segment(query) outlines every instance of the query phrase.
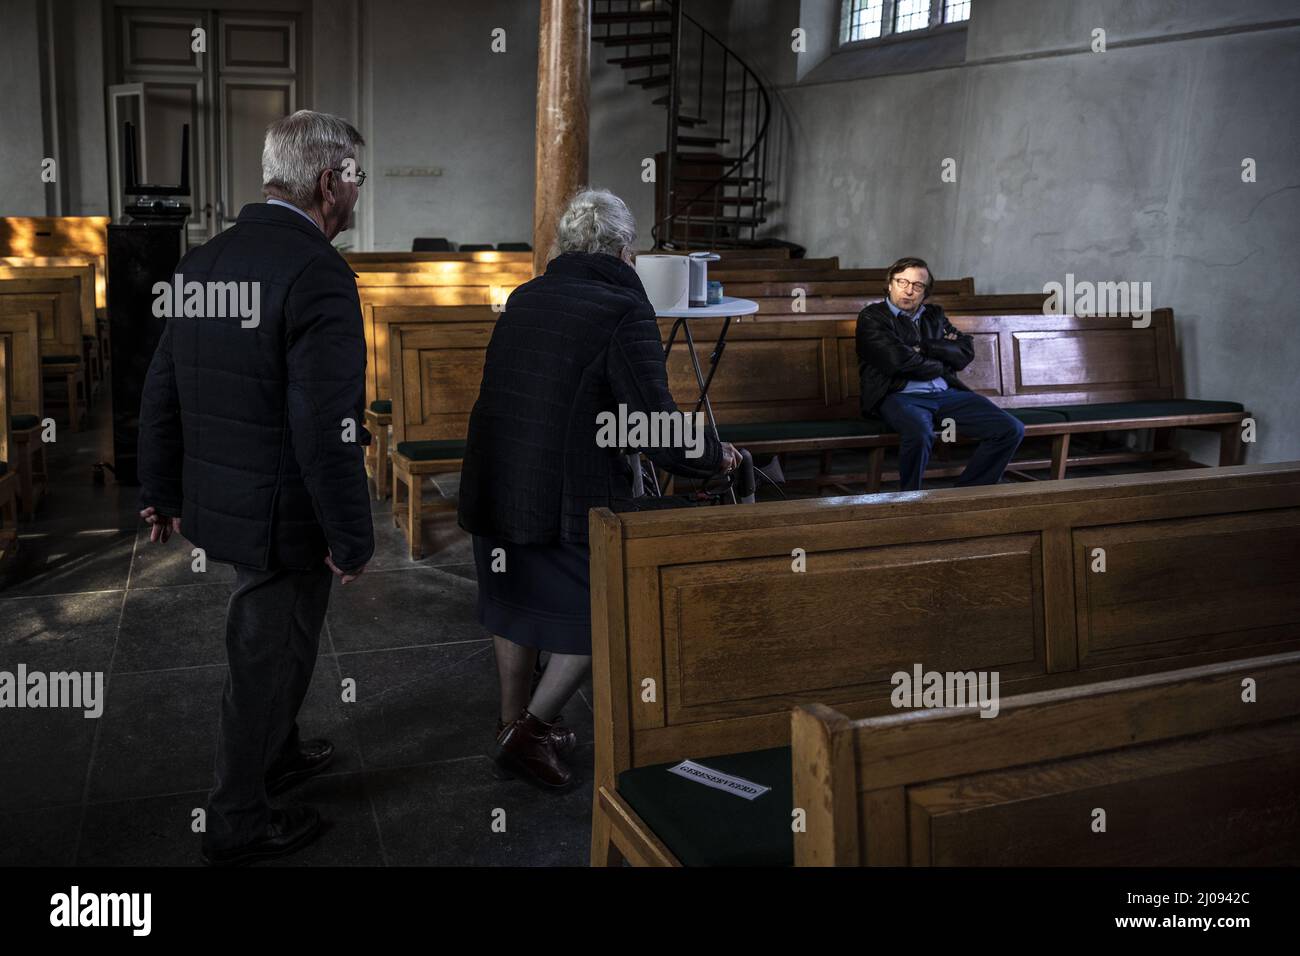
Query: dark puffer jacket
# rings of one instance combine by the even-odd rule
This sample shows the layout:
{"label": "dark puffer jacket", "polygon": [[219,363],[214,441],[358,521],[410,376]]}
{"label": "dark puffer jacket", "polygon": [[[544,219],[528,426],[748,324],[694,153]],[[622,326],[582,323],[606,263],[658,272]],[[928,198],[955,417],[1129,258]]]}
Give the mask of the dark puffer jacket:
{"label": "dark puffer jacket", "polygon": [[[597,446],[597,414],[625,405],[628,413],[677,411],[668,387],[663,347],[654,313],[635,270],[617,257],[603,254],[567,253],[552,260],[544,274],[517,288],[510,296],[488,346],[481,389],[471,417],[460,487],[459,524],[471,533],[498,536],[518,544],[588,541],[588,510],[595,507],[625,508],[631,496],[630,474],[617,449]],[[702,456],[692,459],[680,448],[642,449],[654,463],[678,476],[706,478],[720,470],[721,448],[707,430]]]}
{"label": "dark puffer jacket", "polygon": [[[374,545],[363,448],[370,436],[363,427],[365,344],[355,274],[314,224],[289,208],[260,203],[245,205],[234,226],[187,254],[176,269],[186,282],[259,282],[260,324],[245,329],[240,317],[169,317],[146,379],[140,415],[139,469],[142,504],[182,518],[182,534],[214,559],[259,569],[318,567],[329,549],[338,567],[351,571],[370,560]],[[353,423],[355,441],[347,441],[345,419]]]}

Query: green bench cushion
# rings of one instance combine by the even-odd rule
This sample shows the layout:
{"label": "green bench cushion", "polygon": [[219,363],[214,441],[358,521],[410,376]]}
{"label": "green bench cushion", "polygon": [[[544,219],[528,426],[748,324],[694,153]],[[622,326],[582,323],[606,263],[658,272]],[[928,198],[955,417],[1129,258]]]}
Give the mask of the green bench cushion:
{"label": "green bench cushion", "polygon": [[1110,419],[1128,419],[1215,413],[1242,413],[1245,406],[1235,402],[1185,399],[1168,399],[1058,406],[1051,409],[1064,415],[1066,420],[1072,422],[1095,421]]}
{"label": "green bench cushion", "polygon": [[371,402],[369,407],[371,411],[380,414],[392,414],[392,400],[376,400]]}
{"label": "green bench cushion", "polygon": [[397,444],[395,451],[400,455],[412,460],[420,461],[454,459],[464,458],[465,442],[457,440],[424,440],[422,441],[406,441]]}
{"label": "green bench cushion", "polygon": [[876,418],[864,419],[751,423],[720,425],[719,432],[723,441],[734,442],[784,440],[837,437],[869,436],[889,433],[890,429],[883,420]]}
{"label": "green bench cushion", "polygon": [[42,363],[49,364],[62,364],[79,363],[82,356],[74,354],[58,354],[56,355],[45,355],[41,357]]}
{"label": "green bench cushion", "polygon": [[1051,408],[1017,408],[1006,410],[1025,425],[1046,424],[1059,424],[1067,420],[1061,411]]}
{"label": "green bench cushion", "polygon": [[685,866],[789,866],[794,864],[791,748],[787,746],[745,753],[697,759],[698,764],[772,788],[752,801],[668,772],[678,761],[627,770],[617,776],[617,792]]}
{"label": "green bench cushion", "polygon": [[36,427],[39,423],[39,419],[36,415],[28,414],[16,414],[11,416],[10,421],[10,425],[13,430],[24,430]]}

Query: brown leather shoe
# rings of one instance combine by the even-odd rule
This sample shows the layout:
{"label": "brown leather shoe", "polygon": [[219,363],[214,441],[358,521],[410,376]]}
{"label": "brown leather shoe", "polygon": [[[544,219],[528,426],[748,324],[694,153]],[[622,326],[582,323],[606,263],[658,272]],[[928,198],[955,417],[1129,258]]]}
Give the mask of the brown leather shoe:
{"label": "brown leather shoe", "polygon": [[546,723],[525,709],[520,716],[504,728],[498,737],[494,758],[498,766],[509,773],[516,774],[546,789],[560,790],[568,787],[574,782],[573,773],[562,763],[552,732],[554,725]]}
{"label": "brown leather shoe", "polygon": [[[562,715],[551,722],[551,736],[555,743],[559,754],[566,755],[574,750],[577,744],[576,733],[562,722]],[[498,738],[507,726],[506,722],[499,720],[496,729],[496,734]]]}

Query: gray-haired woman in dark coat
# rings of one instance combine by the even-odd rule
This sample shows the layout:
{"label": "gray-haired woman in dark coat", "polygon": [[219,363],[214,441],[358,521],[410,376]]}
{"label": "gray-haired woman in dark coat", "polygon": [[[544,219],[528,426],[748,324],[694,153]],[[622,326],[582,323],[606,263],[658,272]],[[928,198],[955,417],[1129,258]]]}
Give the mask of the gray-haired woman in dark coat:
{"label": "gray-haired woman in dark coat", "polygon": [[[573,197],[558,223],[555,253],[544,274],[515,289],[496,325],[488,348],[480,393],[471,416],[460,489],[459,524],[473,534],[479,589],[479,619],[494,635],[502,704],[495,755],[499,766],[549,788],[565,788],[573,776],[561,758],[576,742],[557,717],[587,675],[592,657],[587,533],[589,508],[614,507],[631,498],[631,474],[618,448],[598,444],[598,416],[679,412],[668,389],[665,359],[655,315],[631,261],[636,236],[634,219],[621,199],[606,191],[586,190]],[[644,448],[652,462],[679,476],[705,478],[737,467],[739,453],[700,430],[696,446]],[[550,653],[537,690],[530,687],[539,650]]]}

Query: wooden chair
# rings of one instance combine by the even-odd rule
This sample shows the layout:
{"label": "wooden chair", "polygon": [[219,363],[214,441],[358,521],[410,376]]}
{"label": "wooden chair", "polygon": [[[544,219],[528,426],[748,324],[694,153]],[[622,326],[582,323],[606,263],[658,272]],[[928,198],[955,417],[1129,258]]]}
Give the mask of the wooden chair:
{"label": "wooden chair", "polygon": [[389,327],[393,405],[392,440],[393,521],[406,535],[410,559],[419,560],[424,554],[422,521],[432,513],[455,510],[456,504],[434,479],[435,500],[425,501],[423,484],[427,477],[460,473],[469,418],[480,388],[485,351],[492,332],[492,323],[435,322],[394,324]]}
{"label": "wooden chair", "polygon": [[78,310],[80,318],[80,336],[74,338],[71,333],[61,330],[59,334],[61,345],[76,346],[75,350],[52,356],[65,360],[61,362],[47,361],[45,369],[48,377],[59,377],[66,388],[74,388],[79,384],[83,386],[85,403],[88,411],[98,382],[98,355],[99,351],[96,300],[97,279],[94,260],[84,257],[84,261],[76,265],[0,265],[0,280],[19,278],[72,278],[78,282]]}
{"label": "wooden chair", "polygon": [[[1300,595],[1294,573],[1300,565],[1300,462],[1040,483],[620,514],[594,509],[591,520],[592,663],[595,721],[592,864],[790,863],[795,857],[789,805],[791,707],[823,702],[854,719],[891,713],[896,671],[999,671],[1002,696],[1045,691],[1244,657],[1300,650]],[[686,757],[773,788],[777,800],[749,802],[696,784],[667,772]],[[1106,572],[1092,571],[1100,548]]]}
{"label": "wooden chair", "polygon": [[10,404],[6,422],[10,430],[11,450],[8,460],[17,477],[19,497],[24,518],[31,519],[40,501],[48,491],[48,473],[45,443],[42,438],[44,416],[40,353],[40,330],[54,321],[57,297],[46,295],[16,296],[0,295],[0,332],[10,336]]}
{"label": "wooden chair", "polygon": [[17,499],[18,477],[11,463],[14,459],[14,449],[10,431],[12,356],[12,333],[2,332],[0,336],[0,563],[7,561],[16,553],[18,542],[17,522],[18,518]]}
{"label": "wooden chair", "polygon": [[955,708],[894,714],[854,721],[821,704],[798,706],[792,716],[793,807],[805,812],[804,828],[794,836],[795,863],[816,866],[1170,866],[1295,865],[1300,862],[1300,829],[1295,823],[1300,801],[1300,653],[1237,660],[1002,699],[995,718],[982,718],[977,710]]}

